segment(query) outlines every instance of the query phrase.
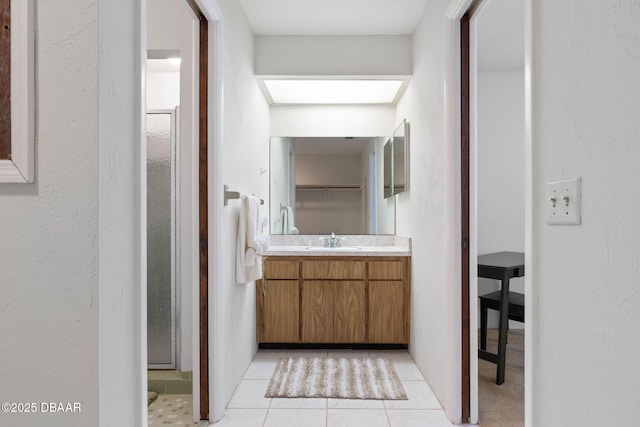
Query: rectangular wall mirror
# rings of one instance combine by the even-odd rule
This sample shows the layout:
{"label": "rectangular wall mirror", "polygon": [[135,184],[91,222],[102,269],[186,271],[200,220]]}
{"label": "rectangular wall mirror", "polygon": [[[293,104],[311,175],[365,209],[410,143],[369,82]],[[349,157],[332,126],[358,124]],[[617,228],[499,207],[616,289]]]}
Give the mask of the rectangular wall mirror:
{"label": "rectangular wall mirror", "polygon": [[332,232],[355,235],[374,234],[395,234],[395,201],[384,197],[385,184],[382,171],[386,170],[383,164],[384,144],[392,139],[388,137],[272,137],[270,143],[270,234],[326,234]]}

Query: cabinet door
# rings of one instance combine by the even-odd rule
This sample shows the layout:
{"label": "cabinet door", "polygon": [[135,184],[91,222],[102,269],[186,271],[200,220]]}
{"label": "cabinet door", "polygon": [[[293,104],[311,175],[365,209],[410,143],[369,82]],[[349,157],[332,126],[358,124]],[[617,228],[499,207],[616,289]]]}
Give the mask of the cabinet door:
{"label": "cabinet door", "polygon": [[401,281],[371,281],[369,284],[369,322],[368,326],[369,332],[368,342],[373,343],[407,343],[405,335],[404,316],[405,311],[404,302],[404,283]]}
{"label": "cabinet door", "polygon": [[291,280],[265,280],[263,286],[263,291],[264,303],[262,307],[263,313],[263,325],[264,329],[263,338],[263,342],[285,342],[290,343],[299,342],[299,282]]}
{"label": "cabinet door", "polygon": [[361,343],[365,342],[365,281],[335,281],[333,285],[334,330],[334,337],[333,341],[339,343]]}
{"label": "cabinet door", "polygon": [[302,342],[317,343],[328,343],[333,342],[333,302],[332,281],[303,281],[302,286],[302,302],[301,313],[302,319],[301,336]]}

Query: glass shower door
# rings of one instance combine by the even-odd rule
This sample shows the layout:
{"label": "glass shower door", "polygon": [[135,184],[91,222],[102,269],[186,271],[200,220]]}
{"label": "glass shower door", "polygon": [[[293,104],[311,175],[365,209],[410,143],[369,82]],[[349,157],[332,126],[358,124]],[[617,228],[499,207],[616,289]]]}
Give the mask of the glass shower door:
{"label": "glass shower door", "polygon": [[146,121],[147,141],[147,307],[148,367],[152,369],[176,369],[176,330],[175,217],[175,127],[175,112],[171,110],[154,110],[148,112]]}

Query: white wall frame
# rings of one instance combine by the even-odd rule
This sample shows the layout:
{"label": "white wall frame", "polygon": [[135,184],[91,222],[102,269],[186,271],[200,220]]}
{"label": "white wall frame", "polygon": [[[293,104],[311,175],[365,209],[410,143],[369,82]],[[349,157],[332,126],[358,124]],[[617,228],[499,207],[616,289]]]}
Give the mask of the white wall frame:
{"label": "white wall frame", "polygon": [[[98,155],[99,205],[98,329],[99,426],[148,426],[147,395],[147,316],[146,183],[146,125],[146,16],[147,0],[98,2],[99,80],[99,151]],[[119,166],[118,173],[112,173],[114,163]]]}
{"label": "white wall frame", "polygon": [[[477,25],[479,10],[471,18],[469,24],[469,104],[469,164],[469,227],[470,232],[469,253],[469,321],[470,341],[469,346],[470,358],[470,424],[477,424],[479,420],[478,358],[478,346],[476,335],[472,332],[478,330],[478,314],[477,310],[478,292],[477,260],[478,254],[478,181],[477,177],[478,171],[478,91],[478,48]],[[483,1],[480,5],[486,5],[488,1]]]}
{"label": "white wall frame", "polygon": [[32,183],[35,179],[35,11],[34,0],[11,0],[11,68],[10,72],[11,82],[11,160],[0,160],[0,183]]}
{"label": "white wall frame", "polygon": [[[477,304],[478,298],[478,277],[477,273],[478,241],[478,114],[478,28],[478,18],[484,8],[490,0],[484,0],[476,4],[476,9],[470,20],[469,37],[469,76],[470,82],[469,107],[470,132],[469,149],[470,153],[469,194],[470,235],[469,256],[469,331],[478,331],[478,308]],[[469,349],[470,353],[470,388],[471,392],[470,413],[470,424],[477,424],[479,420],[478,358],[478,342],[474,333],[470,333]]]}
{"label": "white wall frame", "polygon": [[534,15],[537,10],[534,5],[534,0],[524,0],[525,10],[525,33],[524,96],[524,136],[525,146],[524,151],[525,175],[524,196],[525,210],[525,265],[527,269],[525,277],[525,299],[527,303],[527,308],[525,314],[525,370],[524,374],[525,404],[525,427],[530,427],[534,425],[533,412],[533,376],[535,343],[538,338],[537,328],[533,321],[537,316],[537,293],[533,285],[537,277],[537,256],[533,248],[538,248],[533,229],[534,208],[533,199],[534,183],[536,178],[533,173],[533,140],[534,106],[533,81],[535,70],[534,60],[536,53],[536,47],[533,36],[534,32],[533,28],[537,23]]}

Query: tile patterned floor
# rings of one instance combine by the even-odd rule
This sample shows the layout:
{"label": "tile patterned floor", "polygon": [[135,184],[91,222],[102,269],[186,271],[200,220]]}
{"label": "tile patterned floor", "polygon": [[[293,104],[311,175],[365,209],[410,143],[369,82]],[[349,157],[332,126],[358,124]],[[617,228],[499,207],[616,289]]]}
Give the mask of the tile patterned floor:
{"label": "tile patterned floor", "polygon": [[153,426],[175,426],[190,427],[197,426],[200,424],[195,424],[192,420],[192,395],[159,395],[157,399],[148,407],[148,425]]}
{"label": "tile patterned floor", "polygon": [[[447,419],[440,404],[408,353],[404,351],[322,350],[260,350],[249,367],[228,404],[225,417],[218,423],[210,424],[210,427],[343,427],[410,427],[414,426],[427,427],[448,427],[452,425]],[[277,360],[283,355],[316,355],[324,357],[347,356],[361,356],[366,354],[389,357],[392,361],[409,399],[405,401],[391,401],[332,399],[272,399],[264,397],[267,385],[275,368]]]}

